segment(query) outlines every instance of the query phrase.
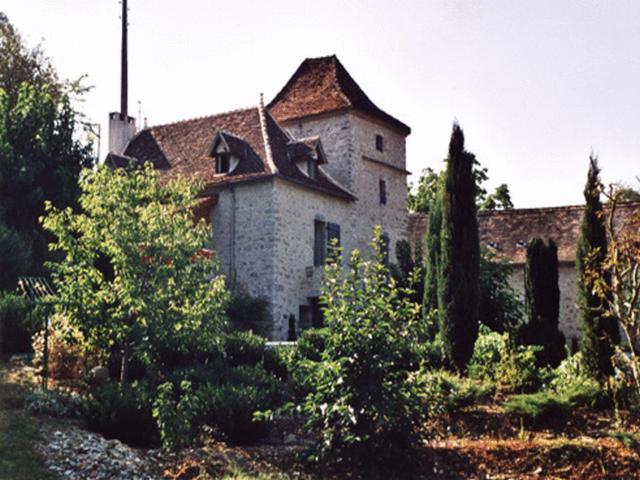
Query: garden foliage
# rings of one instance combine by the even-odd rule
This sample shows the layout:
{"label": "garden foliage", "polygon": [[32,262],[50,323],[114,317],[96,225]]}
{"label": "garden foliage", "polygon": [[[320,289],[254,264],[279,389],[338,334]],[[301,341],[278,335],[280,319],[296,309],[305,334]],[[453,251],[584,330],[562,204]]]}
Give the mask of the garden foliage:
{"label": "garden foliage", "polygon": [[464,372],[468,361],[471,357],[478,330],[479,300],[479,278],[480,252],[476,202],[475,204],[476,181],[473,171],[475,156],[464,149],[464,135],[460,127],[455,123],[450,142],[448,159],[441,199],[442,221],[440,236],[440,253],[437,277],[439,328],[445,354],[452,367],[460,372]]}
{"label": "garden foliage", "polygon": [[180,179],[167,183],[158,182],[158,175],[149,164],[135,168],[112,170],[103,166],[94,171],[85,171],[82,179],[81,213],[74,213],[69,207],[61,211],[48,202],[44,226],[57,238],[52,247],[63,256],[60,262],[50,264],[55,285],[69,321],[81,331],[89,345],[98,347],[108,352],[115,350],[122,356],[121,380],[126,380],[129,361],[135,355],[150,368],[158,368],[159,353],[165,348],[181,352],[207,350],[220,339],[220,333],[226,321],[225,310],[228,296],[223,277],[219,275],[216,261],[201,250],[209,239],[210,231],[203,221],[194,225],[192,210],[196,203],[197,186]]}
{"label": "garden foliage", "polygon": [[372,458],[387,459],[414,447],[419,437],[421,423],[425,413],[419,398],[420,347],[416,339],[419,306],[409,301],[390,276],[384,261],[381,233],[378,227],[373,245],[373,260],[365,261],[357,250],[352,253],[345,273],[338,258],[333,258],[325,269],[322,298],[325,307],[324,317],[328,332],[321,358],[310,380],[311,391],[298,407],[306,416],[309,425],[321,435],[315,449],[315,459],[328,458],[339,461],[348,459],[368,463]]}
{"label": "garden foliage", "polygon": [[546,243],[538,238],[532,238],[527,248],[527,260],[525,268],[525,293],[527,321],[520,330],[520,340],[525,344],[543,346],[539,356],[540,364],[556,368],[565,356],[565,341],[564,336],[558,327],[559,320],[560,294],[558,280],[558,260],[556,243],[551,240]]}

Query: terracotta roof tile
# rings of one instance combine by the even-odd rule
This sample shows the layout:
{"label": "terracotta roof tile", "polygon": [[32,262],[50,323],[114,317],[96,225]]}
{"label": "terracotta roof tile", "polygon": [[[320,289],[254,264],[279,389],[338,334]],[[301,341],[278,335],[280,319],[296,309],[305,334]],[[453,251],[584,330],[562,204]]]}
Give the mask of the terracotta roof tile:
{"label": "terracotta roof tile", "polygon": [[[161,179],[166,180],[180,176],[205,182],[204,194],[211,194],[217,187],[228,184],[258,180],[275,175],[267,163],[267,152],[261,124],[259,106],[144,129],[133,138],[125,151],[125,156],[151,162],[162,171]],[[302,173],[289,157],[288,146],[292,140],[269,114],[266,114],[266,132],[275,165],[279,176],[310,188],[349,199],[354,199],[352,195],[321,172],[316,179],[311,179]],[[221,135],[241,161],[233,171],[225,175],[217,175],[215,171],[215,161],[211,154],[211,145],[217,133]]]}
{"label": "terracotta roof tile", "polygon": [[269,104],[268,108],[278,121],[283,122],[294,119],[329,112],[350,109],[357,110],[377,118],[391,125],[399,130],[405,135],[410,134],[411,130],[407,125],[383,111],[373,103],[335,56],[305,59],[284,87]]}
{"label": "terracotta roof tile", "polygon": [[[545,239],[550,238],[555,241],[558,247],[558,257],[560,262],[571,263],[575,262],[576,256],[576,247],[580,232],[583,210],[583,206],[577,206],[519,209],[485,212],[479,212],[478,216],[480,239],[481,244],[492,248],[506,260],[513,264],[520,265],[526,263],[526,245],[532,238],[537,237]],[[422,241],[427,223],[427,215],[414,213],[409,215],[408,229],[410,242],[414,248],[417,243]],[[622,223],[629,220],[633,215],[640,215],[640,203],[621,204],[618,213],[618,220]]]}

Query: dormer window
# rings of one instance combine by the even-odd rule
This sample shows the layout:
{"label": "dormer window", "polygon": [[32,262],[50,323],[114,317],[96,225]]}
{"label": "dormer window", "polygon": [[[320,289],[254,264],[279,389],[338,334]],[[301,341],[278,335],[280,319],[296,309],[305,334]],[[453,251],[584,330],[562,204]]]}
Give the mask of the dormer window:
{"label": "dormer window", "polygon": [[384,151],[384,139],[382,135],[377,134],[375,137],[375,141],[376,149],[377,151],[382,152]]}
{"label": "dormer window", "polygon": [[218,152],[215,157],[216,159],[216,174],[224,174],[229,173],[230,169],[230,154],[227,152]]}

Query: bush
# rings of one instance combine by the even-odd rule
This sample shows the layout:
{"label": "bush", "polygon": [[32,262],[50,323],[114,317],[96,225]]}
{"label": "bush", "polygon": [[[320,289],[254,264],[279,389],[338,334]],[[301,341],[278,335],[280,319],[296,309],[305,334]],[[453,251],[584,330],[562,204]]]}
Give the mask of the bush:
{"label": "bush", "polygon": [[241,291],[235,293],[232,298],[227,307],[227,316],[233,329],[244,331],[251,331],[261,336],[268,337],[270,333],[271,321],[269,314],[269,302],[265,298],[252,296],[246,292]]}
{"label": "bush", "polygon": [[261,410],[269,410],[279,407],[285,400],[280,382],[261,366],[242,366],[217,372],[215,380],[198,384],[184,379],[178,385],[168,382],[160,386],[153,407],[153,414],[157,421],[163,445],[166,449],[175,449],[189,444],[196,435],[199,428],[205,425],[210,426],[216,436],[232,443],[248,444],[254,442],[266,434],[266,424],[262,421],[254,420],[254,412]]}
{"label": "bush", "polygon": [[507,332],[500,334],[482,326],[480,330],[480,334],[474,346],[474,352],[468,367],[469,376],[474,379],[493,382],[499,390],[527,392],[535,391],[545,383],[549,376],[549,369],[537,367],[537,355],[541,348],[537,346],[526,346],[516,345]]}
{"label": "bush", "polygon": [[294,355],[296,360],[304,360],[320,361],[323,352],[324,352],[327,340],[331,332],[326,328],[322,328],[320,329],[309,329],[302,332],[297,342]]}
{"label": "bush", "polygon": [[146,381],[139,381],[131,384],[109,383],[101,385],[95,389],[83,407],[83,415],[87,424],[88,428],[101,434],[108,438],[115,438],[135,447],[144,447],[157,446],[159,442],[158,428],[152,414],[152,398],[155,390]]}
{"label": "bush", "polygon": [[411,301],[399,290],[385,265],[382,236],[378,227],[373,250],[374,260],[364,261],[357,250],[353,251],[346,270],[335,257],[325,267],[323,285],[324,320],[328,329],[319,363],[304,359],[299,363],[304,366],[312,365],[308,385],[310,392],[297,406],[307,418],[307,428],[318,429],[320,436],[312,458],[355,463],[360,468],[373,468],[372,457],[380,465],[410,458],[407,454],[419,443],[424,412],[419,389],[419,357],[418,353],[419,306]]}
{"label": "bush", "polygon": [[530,394],[514,395],[505,405],[505,410],[508,414],[522,417],[530,421],[535,424],[539,424],[554,419],[564,416],[570,410],[570,405],[563,396],[558,396],[555,392],[545,391]]}
{"label": "bush", "polygon": [[82,401],[80,396],[76,393],[68,393],[61,390],[43,390],[38,388],[32,390],[26,395],[24,403],[25,409],[36,414],[47,415],[53,417],[66,417],[75,418],[80,416],[82,411]]}
{"label": "bush", "polygon": [[252,366],[262,362],[265,349],[266,339],[250,332],[234,332],[225,337],[225,350],[227,362],[232,366],[247,365]]}
{"label": "bush", "polygon": [[31,337],[39,328],[39,317],[32,313],[32,308],[30,302],[24,297],[11,293],[0,293],[0,353],[12,354],[25,353],[31,352]]}
{"label": "bush", "polygon": [[[99,355],[96,351],[88,353],[85,349],[83,336],[78,330],[70,326],[64,317],[60,315],[54,315],[51,319],[48,338],[48,374],[50,378],[57,380],[78,380],[84,377],[85,373],[94,366],[98,364]],[[44,344],[45,340],[44,330],[34,334],[32,346],[34,353],[34,366],[44,369]]]}
{"label": "bush", "polygon": [[276,348],[266,348],[264,352],[263,363],[265,370],[273,375],[281,381],[286,382],[289,377],[289,367],[293,353],[293,348],[287,347],[278,347]]}
{"label": "bush", "polygon": [[425,389],[423,395],[425,406],[430,417],[434,417],[455,411],[460,409],[486,400],[491,394],[493,390],[492,386],[487,383],[463,377],[443,370],[428,372],[425,376],[423,382]]}

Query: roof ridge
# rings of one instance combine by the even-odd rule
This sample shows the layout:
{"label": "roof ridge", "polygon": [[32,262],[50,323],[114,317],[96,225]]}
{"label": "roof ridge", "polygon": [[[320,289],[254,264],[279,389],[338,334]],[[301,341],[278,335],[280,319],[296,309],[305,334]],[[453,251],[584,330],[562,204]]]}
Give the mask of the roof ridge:
{"label": "roof ridge", "polygon": [[274,174],[278,172],[278,169],[274,162],[268,132],[267,125],[267,121],[265,111],[263,95],[261,92],[258,110],[259,114],[260,124],[262,134],[265,150],[265,155],[268,166],[272,173]]}
{"label": "roof ridge", "polygon": [[161,124],[153,125],[140,130],[140,132],[145,131],[152,130],[157,128],[161,128],[187,123],[195,121],[202,120],[235,113],[244,112],[260,108],[254,105],[253,106],[238,108],[226,111],[208,115],[199,116]]}

